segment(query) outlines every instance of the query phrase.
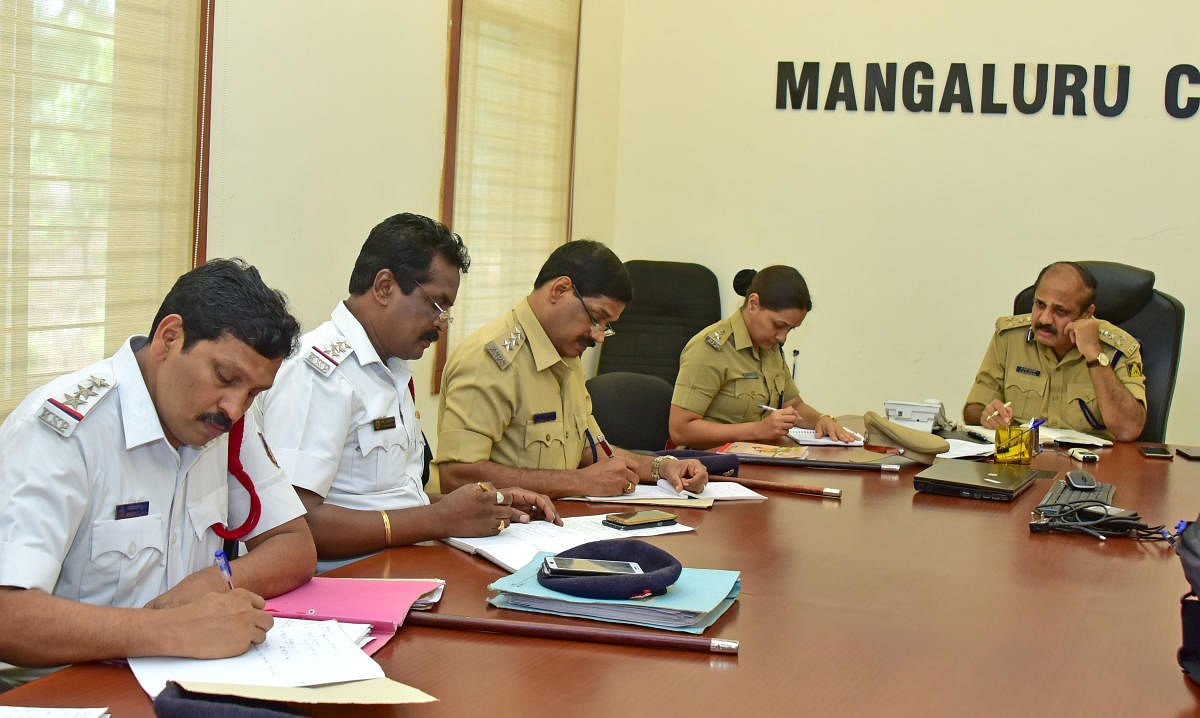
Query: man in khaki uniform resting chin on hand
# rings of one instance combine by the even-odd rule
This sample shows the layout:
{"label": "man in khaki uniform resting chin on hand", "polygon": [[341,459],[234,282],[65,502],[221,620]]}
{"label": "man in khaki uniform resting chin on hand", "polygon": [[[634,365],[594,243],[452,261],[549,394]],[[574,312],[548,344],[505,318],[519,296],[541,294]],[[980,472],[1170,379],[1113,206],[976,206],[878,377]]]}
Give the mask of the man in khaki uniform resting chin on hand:
{"label": "man in khaki uniform resting chin on hand", "polygon": [[1045,416],[1049,425],[1083,431],[1119,441],[1136,440],[1146,421],[1145,383],[1139,342],[1125,331],[1094,316],[1095,279],[1085,267],[1074,262],[1058,262],[1045,267],[1036,280],[1032,314],[1001,318],[963,409],[965,422],[991,428]]}
{"label": "man in khaki uniform resting chin on hand", "polygon": [[482,480],[499,487],[519,486],[551,496],[630,494],[638,482],[653,483],[665,477],[676,489],[703,490],[708,473],[699,461],[637,455],[608,445],[591,412],[591,403],[579,357],[585,350],[611,335],[610,323],[616,321],[633,295],[629,275],[614,253],[598,241],[580,240],[566,243],[550,255],[535,280],[533,292],[505,314],[476,331],[453,351],[445,367],[439,412],[439,438],[436,458],[444,491]]}

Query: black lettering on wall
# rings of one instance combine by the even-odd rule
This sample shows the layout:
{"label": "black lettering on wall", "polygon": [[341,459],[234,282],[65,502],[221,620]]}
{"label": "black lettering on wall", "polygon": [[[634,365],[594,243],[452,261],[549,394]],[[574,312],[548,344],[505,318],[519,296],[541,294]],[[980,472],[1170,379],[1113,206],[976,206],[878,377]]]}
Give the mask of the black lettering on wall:
{"label": "black lettering on wall", "polygon": [[1084,90],[1087,80],[1086,69],[1080,65],[1055,65],[1054,92],[1052,110],[1052,115],[1065,115],[1066,98],[1070,97],[1072,101],[1072,116],[1086,116]]}
{"label": "black lettering on wall", "polygon": [[933,68],[926,62],[913,62],[906,67],[903,78],[903,103],[906,109],[912,112],[931,112],[933,107],[933,88],[931,84],[926,84],[917,85],[917,74],[921,75],[921,79],[931,80],[933,76]]}
{"label": "black lettering on wall", "polygon": [[995,76],[995,64],[989,63],[983,65],[983,85],[981,101],[981,112],[985,114],[1006,114],[1007,110],[1007,104],[994,102]]}
{"label": "black lettering on wall", "polygon": [[1093,90],[1093,103],[1096,110],[1102,117],[1114,117],[1120,115],[1125,109],[1128,99],[1130,67],[1123,65],[1118,66],[1117,93],[1114,103],[1110,105],[1105,103],[1107,66],[1103,65],[1096,65]]}
{"label": "black lettering on wall", "polygon": [[792,109],[801,109],[801,105],[806,103],[806,110],[817,110],[818,93],[819,63],[808,61],[803,64],[800,77],[796,77],[794,62],[788,61],[778,61],[777,73],[776,109],[787,109],[789,98]]}
{"label": "black lettering on wall", "polygon": [[962,113],[973,113],[973,105],[970,93],[969,82],[965,63],[951,63],[938,112],[947,114],[953,104],[959,104]]}
{"label": "black lettering on wall", "polygon": [[1185,78],[1190,85],[1200,84],[1200,71],[1195,66],[1188,64],[1180,64],[1171,68],[1166,75],[1164,101],[1166,110],[1171,117],[1181,119],[1193,117],[1200,108],[1200,99],[1193,97],[1189,97],[1184,104],[1180,105],[1180,81]]}
{"label": "black lettering on wall", "polygon": [[1039,112],[1043,107],[1047,97],[1048,79],[1048,64],[1039,63],[1036,67],[1034,100],[1026,102],[1025,95],[1025,82],[1026,76],[1024,63],[1018,63],[1014,65],[1013,86],[1013,103],[1019,112],[1026,114],[1033,114]]}
{"label": "black lettering on wall", "polygon": [[857,111],[857,106],[850,63],[846,62],[837,62],[834,67],[824,108],[827,111],[837,109],[838,103],[844,103],[847,111]]}
{"label": "black lettering on wall", "polygon": [[880,73],[880,63],[871,63],[867,64],[864,104],[864,111],[875,111],[877,98],[881,110],[887,112],[894,112],[895,102],[897,67],[897,63],[892,62],[885,65],[886,75]]}

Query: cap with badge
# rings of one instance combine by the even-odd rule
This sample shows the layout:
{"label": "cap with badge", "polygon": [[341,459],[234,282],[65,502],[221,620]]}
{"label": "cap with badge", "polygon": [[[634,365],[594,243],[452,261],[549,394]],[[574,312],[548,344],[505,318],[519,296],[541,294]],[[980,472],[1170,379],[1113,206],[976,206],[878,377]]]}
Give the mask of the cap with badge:
{"label": "cap with badge", "polygon": [[[863,417],[867,432],[865,442],[866,446],[892,447],[901,450],[900,458],[907,459],[909,463],[932,464],[936,455],[948,451],[950,447],[948,441],[936,435],[900,425],[885,419],[873,411],[867,411]],[[884,453],[863,448],[850,453],[849,460],[861,463],[897,463],[897,456],[892,453]]]}

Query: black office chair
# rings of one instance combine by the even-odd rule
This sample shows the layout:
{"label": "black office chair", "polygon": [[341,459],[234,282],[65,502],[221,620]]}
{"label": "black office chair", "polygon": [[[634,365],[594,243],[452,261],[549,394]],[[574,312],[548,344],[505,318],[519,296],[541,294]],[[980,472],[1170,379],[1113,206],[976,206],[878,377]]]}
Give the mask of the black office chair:
{"label": "black office chair", "polygon": [[[1093,274],[1097,280],[1096,316],[1120,327],[1140,341],[1143,360],[1147,399],[1147,418],[1140,440],[1150,442],[1164,442],[1167,421],[1177,376],[1184,322],[1184,307],[1177,299],[1154,288],[1154,272],[1123,264],[1104,261],[1081,261]],[[1034,287],[1030,286],[1018,294],[1014,301],[1014,314],[1029,313],[1032,307]]]}
{"label": "black office chair", "polygon": [[673,385],[658,376],[623,371],[600,374],[587,381],[587,387],[592,399],[594,417],[610,443],[629,450],[657,451],[664,448],[669,437],[668,422]]}
{"label": "black office chair", "polygon": [[721,318],[720,298],[716,276],[707,268],[699,264],[663,261],[633,260],[624,263],[633,283],[634,297],[618,321],[612,324],[616,334],[605,341],[601,349],[597,369],[598,374],[621,371],[649,374],[660,377],[673,386],[679,367],[679,356],[684,345],[698,332]]}

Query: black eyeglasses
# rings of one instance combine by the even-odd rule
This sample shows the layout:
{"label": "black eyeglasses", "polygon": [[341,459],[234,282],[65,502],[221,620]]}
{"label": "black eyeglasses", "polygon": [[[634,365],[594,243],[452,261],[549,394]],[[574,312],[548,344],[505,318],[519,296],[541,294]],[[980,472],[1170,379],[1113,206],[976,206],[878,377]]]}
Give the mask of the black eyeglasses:
{"label": "black eyeglasses", "polygon": [[596,320],[577,289],[572,282],[572,290],[577,298],[580,302],[591,324],[592,330],[600,330],[605,338],[609,338],[615,335],[615,330],[608,324],[603,324]]}

